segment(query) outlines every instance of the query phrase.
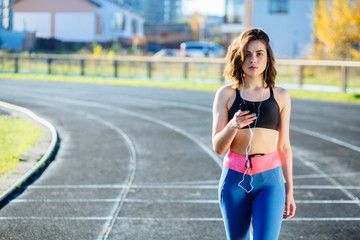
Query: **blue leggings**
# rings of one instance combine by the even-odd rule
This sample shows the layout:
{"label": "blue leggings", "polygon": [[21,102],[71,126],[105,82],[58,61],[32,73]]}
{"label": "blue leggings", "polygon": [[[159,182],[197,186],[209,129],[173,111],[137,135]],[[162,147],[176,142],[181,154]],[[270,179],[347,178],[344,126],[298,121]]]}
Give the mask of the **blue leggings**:
{"label": "blue leggings", "polygon": [[[252,191],[248,193],[238,186],[239,182],[243,179],[243,173],[232,170],[224,165],[219,186],[219,194],[220,206],[224,220],[225,228],[228,240],[246,240],[250,239],[250,224],[252,219],[253,231],[253,240],[273,240],[278,239],[282,221],[285,202],[285,190],[281,167],[258,173],[253,176],[253,187]],[[245,180],[240,184],[247,190],[251,190],[250,182],[251,180],[250,175],[245,175]]]}

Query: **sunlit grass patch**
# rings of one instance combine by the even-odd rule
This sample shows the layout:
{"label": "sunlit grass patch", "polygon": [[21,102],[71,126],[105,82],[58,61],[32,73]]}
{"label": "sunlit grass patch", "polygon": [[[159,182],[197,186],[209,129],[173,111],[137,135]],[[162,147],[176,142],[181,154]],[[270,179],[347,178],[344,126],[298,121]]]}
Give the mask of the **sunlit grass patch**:
{"label": "sunlit grass patch", "polygon": [[30,149],[33,144],[37,141],[41,134],[41,130],[28,120],[17,118],[9,118],[4,116],[0,116],[0,177],[5,173],[10,171],[15,168],[19,160],[18,158],[24,153]]}

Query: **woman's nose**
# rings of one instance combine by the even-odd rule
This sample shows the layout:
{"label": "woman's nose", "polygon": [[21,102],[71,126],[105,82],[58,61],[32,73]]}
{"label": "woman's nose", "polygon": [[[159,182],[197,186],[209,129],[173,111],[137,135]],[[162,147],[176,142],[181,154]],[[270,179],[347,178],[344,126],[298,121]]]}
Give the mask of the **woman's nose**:
{"label": "woman's nose", "polygon": [[255,57],[256,56],[252,55],[250,57],[250,62],[253,63],[256,61]]}

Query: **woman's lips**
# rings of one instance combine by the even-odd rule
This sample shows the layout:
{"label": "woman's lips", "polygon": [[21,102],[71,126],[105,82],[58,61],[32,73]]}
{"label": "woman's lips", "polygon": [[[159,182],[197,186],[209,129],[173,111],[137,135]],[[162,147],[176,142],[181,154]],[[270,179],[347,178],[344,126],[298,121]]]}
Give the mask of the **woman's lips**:
{"label": "woman's lips", "polygon": [[252,70],[256,70],[258,68],[254,66],[250,66],[249,69]]}

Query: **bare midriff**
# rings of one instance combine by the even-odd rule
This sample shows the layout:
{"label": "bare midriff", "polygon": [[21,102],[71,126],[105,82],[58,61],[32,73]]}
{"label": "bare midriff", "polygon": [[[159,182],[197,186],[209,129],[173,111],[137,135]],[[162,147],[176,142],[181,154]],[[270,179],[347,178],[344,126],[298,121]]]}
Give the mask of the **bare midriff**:
{"label": "bare midriff", "polygon": [[[278,133],[276,130],[261,128],[252,128],[253,133],[253,137],[251,143],[251,148],[248,153],[249,155],[254,154],[260,154],[258,153],[268,154],[277,150],[276,145]],[[247,146],[248,146],[251,135],[248,127],[243,129],[239,129],[229,149],[233,152],[241,155],[245,155]]]}

